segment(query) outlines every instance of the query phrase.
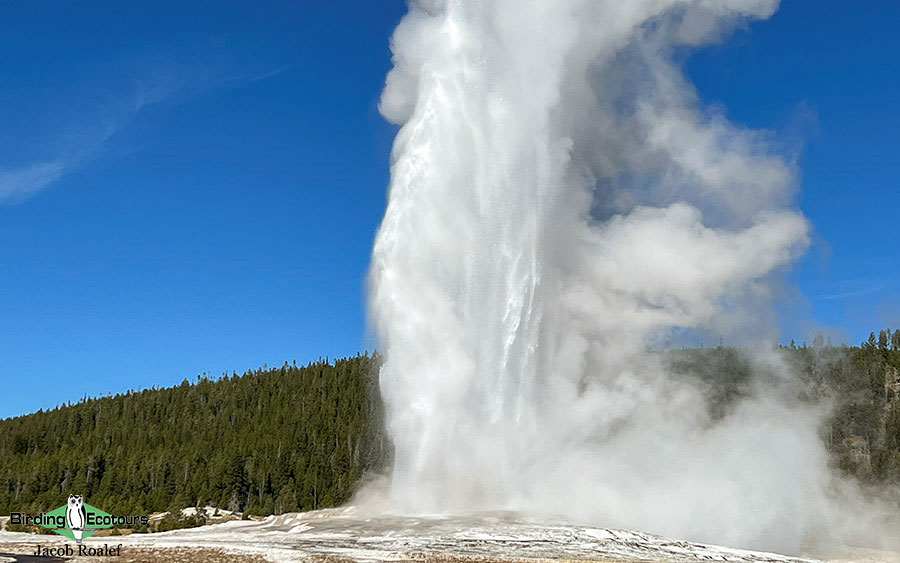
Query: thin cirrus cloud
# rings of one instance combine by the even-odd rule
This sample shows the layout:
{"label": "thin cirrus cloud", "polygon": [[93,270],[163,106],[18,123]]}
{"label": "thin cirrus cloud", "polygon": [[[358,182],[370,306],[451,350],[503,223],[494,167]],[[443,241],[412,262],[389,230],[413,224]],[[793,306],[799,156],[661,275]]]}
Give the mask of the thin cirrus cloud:
{"label": "thin cirrus cloud", "polygon": [[13,205],[21,203],[58,181],[86,161],[99,155],[110,138],[128,125],[145,107],[168,99],[180,89],[165,85],[160,85],[150,88],[137,88],[133,97],[133,101],[125,105],[118,104],[107,107],[104,111],[85,116],[79,116],[79,122],[75,128],[79,135],[64,134],[58,131],[57,137],[69,141],[62,143],[57,157],[26,163],[11,167],[0,167],[0,204]]}
{"label": "thin cirrus cloud", "polygon": [[130,104],[112,103],[102,112],[80,119],[81,123],[78,128],[82,134],[69,141],[57,157],[30,162],[10,167],[0,166],[0,205],[13,205],[21,203],[62,179],[86,161],[97,157],[101,154],[109,139],[127,127],[146,107],[165,102],[182,101],[196,97],[213,90],[231,89],[265,80],[281,74],[293,67],[289,65],[263,72],[223,76],[214,71],[186,72],[184,68],[153,73],[153,79],[134,81]]}
{"label": "thin cirrus cloud", "polygon": [[120,112],[100,130],[96,129],[93,122],[85,123],[81,135],[66,145],[64,155],[54,159],[27,163],[18,167],[0,168],[0,204],[13,205],[21,203],[59,180],[86,160],[97,155],[108,139],[127,125],[147,103],[140,101],[133,105],[130,111]]}
{"label": "thin cirrus cloud", "polygon": [[868,295],[879,291],[884,288],[880,285],[873,286],[850,290],[814,296],[813,299],[825,301],[836,300]]}
{"label": "thin cirrus cloud", "polygon": [[833,283],[829,289],[820,294],[811,296],[811,299],[821,301],[828,301],[849,299],[877,293],[883,291],[888,291],[896,287],[898,283],[894,281],[874,279],[855,278],[851,279],[841,280]]}
{"label": "thin cirrus cloud", "polygon": [[33,163],[17,169],[0,169],[0,203],[17,203],[23,201],[51,184],[60,178],[66,169],[66,163],[62,161],[50,161],[52,162]]}

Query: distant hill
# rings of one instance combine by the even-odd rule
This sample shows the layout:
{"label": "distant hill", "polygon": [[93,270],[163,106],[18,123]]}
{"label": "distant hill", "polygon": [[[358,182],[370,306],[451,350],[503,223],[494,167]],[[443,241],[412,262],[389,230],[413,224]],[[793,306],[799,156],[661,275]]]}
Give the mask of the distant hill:
{"label": "distant hill", "polygon": [[259,370],[216,380],[201,377],[172,388],[135,391],[0,421],[0,515],[20,510],[35,513],[62,505],[69,491],[81,493],[94,506],[119,514],[139,514],[211,504],[221,508],[258,514],[270,514],[332,506],[348,500],[364,472],[383,468],[389,454],[377,386],[378,355],[362,355],[330,362],[319,361],[300,368],[294,365]]}
{"label": "distant hill", "polygon": [[[363,473],[385,469],[391,455],[377,383],[378,355],[363,355],[329,362],[321,361],[302,367],[287,364],[214,380],[203,377],[171,388],[129,392],[0,421],[0,515],[14,510],[35,513],[60,506],[69,492],[81,492],[92,505],[118,514],[147,513],[210,505],[229,510],[260,515],[309,510],[337,505],[350,499]],[[836,467],[872,486],[900,485],[900,332],[882,331],[857,347],[829,346],[819,337],[810,345],[780,347],[780,353],[800,377],[796,392],[806,401],[828,400],[837,407],[822,433]],[[725,416],[731,406],[751,392],[750,380],[765,377],[740,349],[721,347],[660,351],[675,377],[698,378],[704,382],[712,416]]]}

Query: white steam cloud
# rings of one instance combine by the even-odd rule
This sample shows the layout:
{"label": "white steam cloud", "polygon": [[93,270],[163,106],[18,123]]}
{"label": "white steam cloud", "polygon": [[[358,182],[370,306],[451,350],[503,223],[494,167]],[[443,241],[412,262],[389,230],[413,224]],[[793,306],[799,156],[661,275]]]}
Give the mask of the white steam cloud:
{"label": "white steam cloud", "polygon": [[[792,205],[794,172],[791,165],[772,153],[763,134],[736,126],[704,107],[674,61],[676,49],[711,41],[748,20],[771,16],[778,3],[772,0],[418,0],[392,36],[394,61],[380,105],[383,115],[401,126],[393,150],[389,204],[373,250],[370,301],[385,357],[381,383],[396,451],[391,490],[396,509],[415,514],[506,508],[733,545],[791,550],[818,538],[845,539],[855,532],[844,501],[850,486],[831,476],[818,432],[823,413],[792,400],[789,377],[775,377],[722,419],[710,419],[701,390],[669,376],[647,347],[683,330],[771,337],[770,279],[808,246],[808,223]],[[767,373],[786,373],[775,357],[759,358]]]}

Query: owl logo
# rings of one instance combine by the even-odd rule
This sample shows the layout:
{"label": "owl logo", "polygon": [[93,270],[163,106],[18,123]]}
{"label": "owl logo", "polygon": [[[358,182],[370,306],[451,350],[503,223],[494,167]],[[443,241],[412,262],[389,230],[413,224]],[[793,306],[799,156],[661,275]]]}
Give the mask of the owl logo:
{"label": "owl logo", "polygon": [[68,497],[66,512],[66,521],[67,527],[71,530],[76,541],[81,544],[86,518],[84,506],[83,496],[71,494]]}

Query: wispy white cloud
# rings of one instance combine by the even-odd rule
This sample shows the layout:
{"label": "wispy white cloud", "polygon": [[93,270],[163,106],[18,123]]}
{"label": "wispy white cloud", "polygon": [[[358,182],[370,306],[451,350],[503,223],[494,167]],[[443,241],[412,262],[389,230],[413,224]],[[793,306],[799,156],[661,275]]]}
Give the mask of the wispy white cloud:
{"label": "wispy white cloud", "polygon": [[217,86],[227,88],[236,88],[270,79],[292,69],[294,65],[285,65],[271,70],[253,73],[239,74],[225,76],[218,82]]}
{"label": "wispy white cloud", "polygon": [[846,280],[838,284],[843,287],[837,288],[833,291],[812,297],[813,300],[826,301],[844,299],[872,294],[887,288],[894,284],[880,282],[877,280]]}
{"label": "wispy white cloud", "polygon": [[[138,79],[122,74],[120,84],[110,90],[109,85],[97,85],[98,90],[118,91],[107,100],[106,106],[98,109],[89,115],[79,115],[77,124],[69,124],[54,135],[61,139],[55,156],[10,166],[0,162],[0,205],[19,204],[58,181],[87,161],[100,156],[111,138],[126,128],[147,108],[160,103],[184,101],[214,90],[235,88],[272,78],[292,68],[289,64],[264,72],[230,75],[212,63],[208,68],[179,65],[170,61],[147,63],[144,76]],[[136,62],[128,68],[144,66],[141,62]],[[123,88],[123,83],[131,85]]]}
{"label": "wispy white cloud", "polygon": [[35,193],[43,189],[61,177],[67,165],[61,161],[49,162],[30,164],[17,169],[0,169],[0,203],[17,203],[26,199]]}
{"label": "wispy white cloud", "polygon": [[134,100],[127,104],[118,103],[105,109],[105,113],[81,118],[80,122],[75,128],[78,134],[72,134],[73,126],[69,125],[66,133],[58,132],[57,136],[61,139],[57,157],[35,162],[28,162],[15,166],[0,167],[0,204],[12,205],[21,203],[64,177],[86,161],[99,155],[108,140],[130,124],[141,111],[148,106],[162,101],[171,96],[171,89],[168,93],[155,89],[149,92],[140,88],[136,90]]}
{"label": "wispy white cloud", "polygon": [[252,76],[246,80],[246,83],[252,83],[262,81],[279,75],[293,68],[293,65],[287,65],[280,67],[273,70],[256,75]]}

